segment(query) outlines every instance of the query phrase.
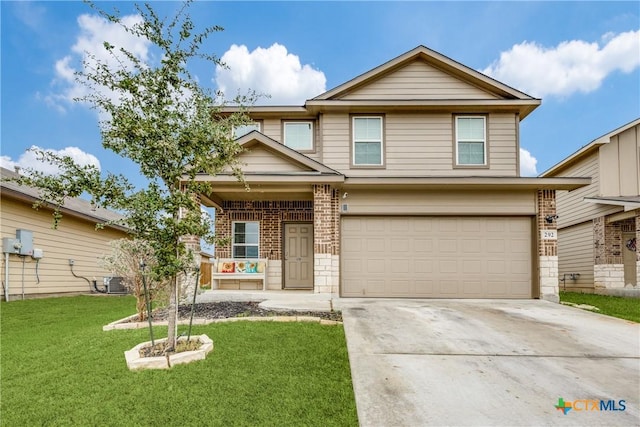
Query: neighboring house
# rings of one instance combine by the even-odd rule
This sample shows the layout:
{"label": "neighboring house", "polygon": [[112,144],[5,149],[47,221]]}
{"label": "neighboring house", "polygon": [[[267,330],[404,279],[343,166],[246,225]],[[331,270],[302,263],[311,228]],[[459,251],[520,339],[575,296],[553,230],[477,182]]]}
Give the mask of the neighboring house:
{"label": "neighboring house", "polygon": [[[216,207],[216,231],[220,237],[229,237],[229,244],[216,246],[217,258],[268,259],[267,289],[300,289],[335,293],[347,297],[526,298],[558,299],[557,257],[555,235],[555,190],[572,190],[590,183],[589,178],[525,178],[519,176],[519,122],[540,105],[540,101],[425,47],[420,46],[298,106],[256,106],[249,111],[254,122],[237,141],[247,150],[240,157],[250,192],[230,173],[199,177],[212,183],[213,193],[201,196],[204,204]],[[257,287],[261,284],[235,280],[221,280],[220,288]]]}
{"label": "neighboring house", "polygon": [[[0,209],[1,231],[3,242],[2,267],[2,298],[9,297],[9,301],[17,299],[40,297],[55,295],[95,292],[93,285],[89,283],[96,279],[99,290],[104,290],[103,278],[113,275],[99,267],[98,259],[109,252],[109,242],[116,239],[124,238],[128,235],[123,228],[116,226],[107,226],[101,230],[96,230],[96,224],[118,219],[120,215],[102,208],[93,208],[89,202],[81,199],[70,199],[61,210],[63,217],[57,229],[53,229],[52,208],[41,207],[37,210],[32,207],[39,198],[38,189],[21,186],[9,181],[1,181]],[[15,172],[2,168],[1,173],[2,178],[18,176]],[[17,254],[13,244],[18,236],[20,240],[23,254]],[[69,264],[73,259],[73,267]]]}
{"label": "neighboring house", "polygon": [[640,122],[639,118],[591,142],[542,174],[543,177],[592,177],[592,183],[588,186],[572,191],[562,191],[557,193],[559,276],[561,288],[589,292],[638,286],[640,271],[640,259],[635,245],[640,235]]}

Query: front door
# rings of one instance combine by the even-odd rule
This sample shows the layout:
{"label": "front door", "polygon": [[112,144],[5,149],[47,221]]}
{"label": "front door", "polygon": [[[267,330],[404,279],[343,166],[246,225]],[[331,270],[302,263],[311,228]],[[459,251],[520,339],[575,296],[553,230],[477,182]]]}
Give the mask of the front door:
{"label": "front door", "polygon": [[285,223],[284,230],[284,289],[313,289],[313,270],[314,266],[313,245],[313,223]]}

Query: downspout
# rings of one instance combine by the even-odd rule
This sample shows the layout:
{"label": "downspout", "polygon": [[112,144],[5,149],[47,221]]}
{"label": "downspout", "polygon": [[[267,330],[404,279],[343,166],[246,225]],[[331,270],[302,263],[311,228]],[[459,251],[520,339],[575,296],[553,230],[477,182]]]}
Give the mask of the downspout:
{"label": "downspout", "polygon": [[4,284],[5,296],[5,301],[8,302],[9,300],[9,254],[7,251],[5,254],[5,280]]}

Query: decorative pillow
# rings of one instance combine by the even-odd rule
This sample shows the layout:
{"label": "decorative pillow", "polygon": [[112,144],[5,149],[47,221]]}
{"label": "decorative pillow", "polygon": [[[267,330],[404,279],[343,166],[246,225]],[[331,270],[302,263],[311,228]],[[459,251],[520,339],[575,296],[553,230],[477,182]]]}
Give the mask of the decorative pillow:
{"label": "decorative pillow", "polygon": [[236,272],[241,273],[246,273],[246,271],[247,263],[244,261],[238,261],[235,266]]}
{"label": "decorative pillow", "polygon": [[222,265],[221,273],[234,273],[235,271],[235,263],[233,262],[224,262]]}
{"label": "decorative pillow", "polygon": [[265,262],[263,261],[261,261],[257,263],[257,268],[256,272],[259,273],[264,273],[265,269]]}
{"label": "decorative pillow", "polygon": [[247,264],[246,273],[257,273],[257,262],[248,262]]}

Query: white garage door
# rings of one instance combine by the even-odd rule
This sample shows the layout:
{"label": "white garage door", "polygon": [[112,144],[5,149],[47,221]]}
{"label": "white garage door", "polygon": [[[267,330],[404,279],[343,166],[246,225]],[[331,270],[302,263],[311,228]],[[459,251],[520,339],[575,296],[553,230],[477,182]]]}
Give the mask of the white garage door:
{"label": "white garage door", "polygon": [[341,270],[341,294],[346,297],[425,297],[448,298],[532,298],[532,220],[527,217],[342,217]]}

